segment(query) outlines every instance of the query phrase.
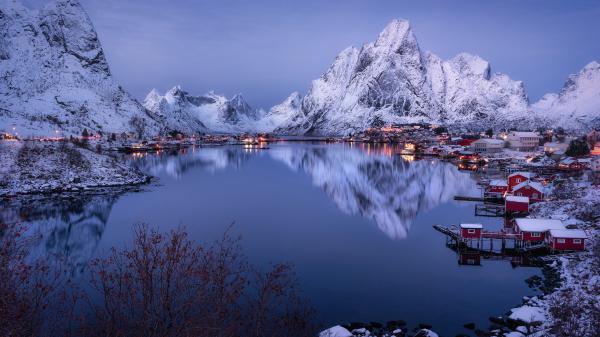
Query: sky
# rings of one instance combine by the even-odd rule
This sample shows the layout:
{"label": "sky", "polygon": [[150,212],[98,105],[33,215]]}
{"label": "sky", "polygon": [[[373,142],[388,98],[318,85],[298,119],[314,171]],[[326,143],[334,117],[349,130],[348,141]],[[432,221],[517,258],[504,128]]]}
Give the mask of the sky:
{"label": "sky", "polygon": [[[261,0],[80,0],[94,23],[116,80],[138,98],[142,100],[153,87],[163,92],[178,84],[193,95],[213,91],[230,96],[240,92],[253,107],[268,108],[283,101],[293,90],[305,94],[313,81],[325,71],[339,52],[350,45],[358,46],[374,40],[387,23],[396,18],[409,20],[422,50],[428,50],[446,59],[462,52],[476,54],[489,61],[494,72],[506,73],[513,79],[523,81],[532,103],[548,92],[558,92],[570,74],[577,72],[592,60],[600,60],[600,0],[567,0],[422,0],[414,1],[370,0],[309,0],[303,1]],[[23,0],[33,6],[48,0]]]}

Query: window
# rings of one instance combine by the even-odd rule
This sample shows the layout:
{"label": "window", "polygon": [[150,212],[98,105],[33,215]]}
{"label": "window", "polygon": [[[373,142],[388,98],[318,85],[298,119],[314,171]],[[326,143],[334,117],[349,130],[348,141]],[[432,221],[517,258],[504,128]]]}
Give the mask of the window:
{"label": "window", "polygon": [[531,235],[533,237],[541,237],[541,233],[539,232],[532,232]]}
{"label": "window", "polygon": [[565,239],[558,238],[556,241],[557,243],[564,244],[565,243]]}
{"label": "window", "polygon": [[468,229],[468,233],[471,234],[475,234],[476,230],[475,232],[475,229]]}
{"label": "window", "polygon": [[520,177],[519,179],[518,177],[516,180],[517,183],[520,183],[521,181]]}
{"label": "window", "polygon": [[576,244],[581,244],[581,239],[573,239],[573,243]]}

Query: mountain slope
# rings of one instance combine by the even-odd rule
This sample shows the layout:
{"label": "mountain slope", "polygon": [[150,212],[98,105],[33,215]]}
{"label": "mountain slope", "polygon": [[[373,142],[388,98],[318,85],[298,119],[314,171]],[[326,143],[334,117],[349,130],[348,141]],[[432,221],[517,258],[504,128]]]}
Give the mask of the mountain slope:
{"label": "mountain slope", "polygon": [[254,132],[263,130],[261,119],[264,113],[251,107],[244,99],[241,94],[236,95],[230,99],[212,92],[204,95],[194,96],[183,90],[180,86],[176,86],[165,93],[165,95],[161,95],[154,89],[149,93],[143,103],[146,109],[152,112],[166,129],[181,131],[185,133],[205,132],[209,131],[218,132]]}
{"label": "mountain slope", "polygon": [[92,23],[78,0],[55,0],[39,11],[27,9],[17,0],[0,0],[0,130],[14,130],[22,134],[49,134],[57,130],[78,135],[84,128],[106,132],[119,132],[132,130],[130,122],[134,116],[145,125],[147,133],[158,133],[158,125],[140,104],[113,80],[103,51]]}
{"label": "mountain slope", "polygon": [[290,115],[288,122],[280,126],[277,131],[301,134],[344,134],[370,127],[393,123],[412,122],[440,122],[478,126],[503,123],[527,117],[528,101],[522,83],[512,80],[505,75],[491,73],[490,64],[477,56],[461,54],[446,62],[433,54],[422,52],[408,22],[394,19],[379,35],[376,41],[366,44],[361,48],[350,47],[340,53],[330,68],[317,80],[313,81],[311,89],[303,99],[299,108],[287,110]]}
{"label": "mountain slope", "polygon": [[583,129],[596,128],[600,127],[600,63],[593,61],[584,67],[579,73],[570,75],[559,94],[547,94],[543,97],[539,101],[532,105],[532,109],[551,123],[557,125],[570,129]]}

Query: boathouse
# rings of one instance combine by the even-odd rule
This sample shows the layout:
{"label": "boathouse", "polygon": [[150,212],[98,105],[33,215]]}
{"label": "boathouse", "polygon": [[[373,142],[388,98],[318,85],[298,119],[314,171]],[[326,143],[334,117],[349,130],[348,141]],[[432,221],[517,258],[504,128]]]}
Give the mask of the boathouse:
{"label": "boathouse", "polygon": [[540,242],[544,241],[546,237],[546,233],[551,230],[564,230],[565,228],[562,222],[563,221],[551,219],[540,219],[520,218],[515,220],[515,230],[517,234],[522,234],[522,241],[531,242]]}
{"label": "boathouse", "polygon": [[524,182],[531,180],[532,177],[533,179],[534,174],[529,172],[517,172],[510,174],[508,177],[508,191],[512,191],[513,187],[514,187]]}
{"label": "boathouse", "polygon": [[545,196],[544,195],[544,189],[543,185],[537,182],[533,182],[528,180],[520,184],[513,187],[512,192],[513,196],[520,196],[527,197],[531,203],[536,202],[543,201]]}
{"label": "boathouse", "polygon": [[504,194],[508,191],[508,185],[506,181],[504,180],[498,179],[500,180],[491,180],[486,190],[486,194],[488,197],[501,198],[505,195]]}
{"label": "boathouse", "polygon": [[547,239],[547,243],[550,248],[554,250],[565,250],[580,251],[585,249],[585,240],[588,238],[585,232],[581,230],[571,229],[551,229]]}
{"label": "boathouse", "polygon": [[464,239],[481,239],[483,226],[482,224],[460,224],[460,237]]}
{"label": "boathouse", "polygon": [[527,213],[529,210],[529,198],[524,196],[518,196],[508,195],[505,199],[505,213]]}

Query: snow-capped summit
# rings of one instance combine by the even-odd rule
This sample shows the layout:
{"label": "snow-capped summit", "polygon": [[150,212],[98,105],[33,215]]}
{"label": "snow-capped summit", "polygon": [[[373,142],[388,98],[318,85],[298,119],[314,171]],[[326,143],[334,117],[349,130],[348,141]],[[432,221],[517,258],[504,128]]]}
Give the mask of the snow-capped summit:
{"label": "snow-capped summit", "polygon": [[98,37],[90,20],[78,0],[53,0],[40,10],[27,9],[19,0],[0,0],[0,97],[0,130],[16,130],[20,135],[37,134],[54,134],[54,130],[78,134],[84,129],[107,132],[119,132],[132,130],[130,122],[135,117],[146,122],[146,133],[157,133],[158,125],[138,102],[119,86],[113,79]]}
{"label": "snow-capped summit", "polygon": [[463,53],[445,62],[432,53],[422,52],[408,20],[394,20],[381,32],[375,41],[364,45],[360,48],[350,47],[341,52],[330,67],[321,77],[313,82],[311,88],[296,111],[288,109],[293,114],[276,131],[302,134],[306,133],[321,134],[345,134],[375,126],[393,123],[412,122],[440,122],[487,127],[491,124],[502,124],[528,117],[528,100],[521,82],[511,80],[505,75],[492,73],[490,64],[478,56]]}
{"label": "snow-capped summit", "polygon": [[531,106],[541,117],[549,121],[555,125],[559,125],[565,128],[576,129],[582,128],[583,129],[596,128],[600,127],[600,63],[592,61],[583,68],[579,73],[570,75],[559,94],[547,94]]}
{"label": "snow-capped summit", "polygon": [[188,133],[205,132],[209,131],[218,132],[241,132],[257,130],[257,122],[262,116],[262,112],[254,109],[247,103],[241,94],[237,94],[230,99],[212,92],[198,96],[191,95],[180,87],[176,86],[166,92],[163,97],[155,88],[149,93],[144,101],[144,107],[156,115],[166,130],[176,130]]}

